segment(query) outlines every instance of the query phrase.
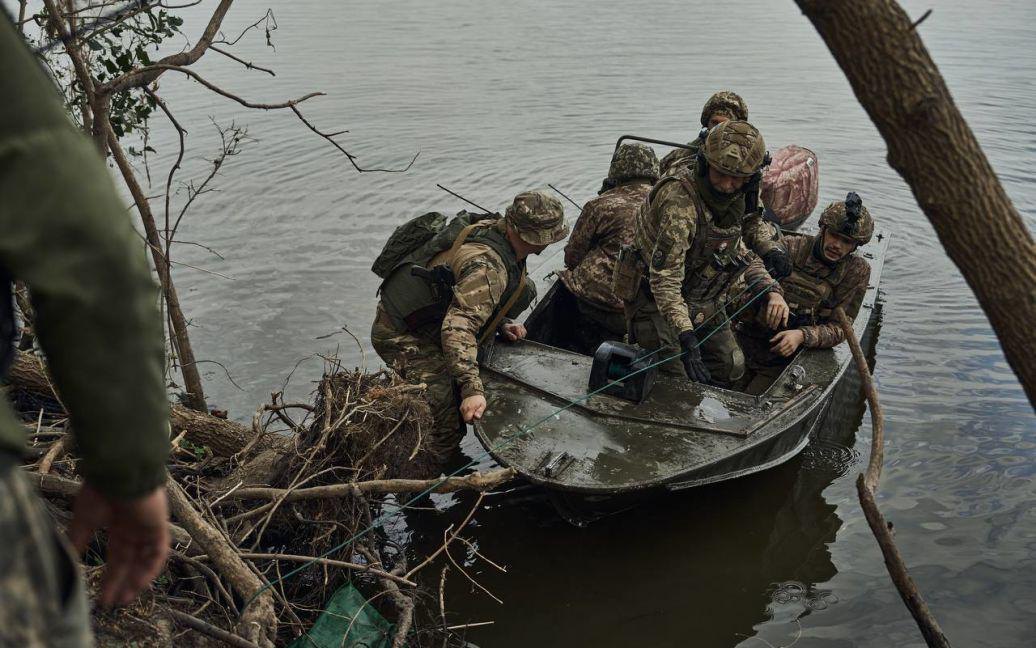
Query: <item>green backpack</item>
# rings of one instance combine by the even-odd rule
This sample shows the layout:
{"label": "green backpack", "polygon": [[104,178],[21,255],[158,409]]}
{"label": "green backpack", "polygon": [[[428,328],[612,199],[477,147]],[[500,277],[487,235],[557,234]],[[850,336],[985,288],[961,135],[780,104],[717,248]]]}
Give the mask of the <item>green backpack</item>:
{"label": "green backpack", "polygon": [[408,221],[396,228],[387,241],[381,252],[374,261],[371,269],[375,274],[383,279],[387,278],[409,254],[429,241],[446,226],[447,217],[439,212],[429,212]]}

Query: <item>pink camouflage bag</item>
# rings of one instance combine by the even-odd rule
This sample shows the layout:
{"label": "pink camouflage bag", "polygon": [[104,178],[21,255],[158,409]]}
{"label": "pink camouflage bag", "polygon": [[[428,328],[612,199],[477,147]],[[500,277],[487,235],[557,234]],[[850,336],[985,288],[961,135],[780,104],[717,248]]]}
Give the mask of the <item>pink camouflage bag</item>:
{"label": "pink camouflage bag", "polygon": [[782,228],[795,229],[805,221],[818,203],[819,167],[817,157],[813,151],[796,145],[788,145],[777,150],[763,176],[761,190],[761,197],[766,209],[766,213],[769,218],[779,223]]}

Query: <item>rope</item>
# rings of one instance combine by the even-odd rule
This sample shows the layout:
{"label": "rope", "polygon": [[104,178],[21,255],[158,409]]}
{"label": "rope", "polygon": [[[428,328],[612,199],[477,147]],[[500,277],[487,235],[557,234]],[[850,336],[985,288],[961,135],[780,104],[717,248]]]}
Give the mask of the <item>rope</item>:
{"label": "rope", "polygon": [[[613,381],[579,398],[573,400],[549,414],[539,419],[516,434],[493,446],[492,451],[484,449],[480,455],[463,465],[411,498],[403,505],[395,504],[395,511],[384,512],[372,521],[370,525],[325,552],[263,586],[245,603],[242,612],[258,597],[273,586],[292,577],[326,557],[365,536],[405,509],[410,508],[419,499],[430,494],[448,479],[474,466],[483,460],[491,457],[492,453],[503,449],[508,445],[518,440],[540,425],[581,403],[628,378],[682,357],[687,351],[680,352],[630,373],[625,378]],[[733,313],[728,316],[699,341],[695,348],[699,347],[712,336],[761,296],[769,291],[771,286],[767,285]],[[756,280],[738,294],[743,294],[749,289],[765,279],[764,277]]]}

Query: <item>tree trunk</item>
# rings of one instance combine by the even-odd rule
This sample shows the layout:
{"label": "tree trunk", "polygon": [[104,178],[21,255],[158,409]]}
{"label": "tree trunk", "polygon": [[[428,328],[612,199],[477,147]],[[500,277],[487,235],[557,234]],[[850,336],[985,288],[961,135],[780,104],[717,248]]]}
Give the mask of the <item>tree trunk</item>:
{"label": "tree trunk", "polygon": [[1003,188],[979,144],[955,104],[947,86],[906,12],[893,0],[795,0],[815,27],[846,75],[858,99],[887,143],[889,164],[904,178],[947,252],[975,294],[1000,341],[1007,360],[1021,382],[1032,405],[1036,406],[1036,337],[1031,334],[1031,323],[1036,320],[1036,243]]}

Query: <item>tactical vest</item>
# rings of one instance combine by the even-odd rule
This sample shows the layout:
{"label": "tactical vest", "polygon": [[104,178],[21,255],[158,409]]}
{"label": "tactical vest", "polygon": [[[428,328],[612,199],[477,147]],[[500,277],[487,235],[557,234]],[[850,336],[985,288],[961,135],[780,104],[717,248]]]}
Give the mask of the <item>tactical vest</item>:
{"label": "tactical vest", "polygon": [[781,280],[781,285],[792,316],[813,324],[831,317],[834,304],[831,299],[837,286],[841,283],[848,266],[845,259],[841,260],[832,267],[820,262],[810,263],[814,248],[818,242],[815,236],[812,244],[802,246],[793,256],[792,261],[794,269],[789,276]]}
{"label": "tactical vest", "polygon": [[4,269],[0,267],[0,378],[4,377],[14,357],[14,346],[16,330],[14,318],[13,293],[13,285],[9,274]]}
{"label": "tactical vest", "polygon": [[507,273],[507,285],[498,305],[489,321],[479,332],[478,338],[481,345],[499,321],[502,309],[513,307],[515,293],[520,285],[524,286],[525,262],[519,261],[507,237],[501,220],[492,218],[475,223],[468,218],[456,217],[430,241],[411,253],[385,280],[379,289],[384,309],[399,327],[421,336],[437,339],[439,330],[453,297],[452,287],[433,283],[426,279],[411,273],[413,265],[426,266],[441,253],[449,251],[441,263],[449,266],[463,243],[480,243],[488,246],[502,259]]}
{"label": "tactical vest", "polygon": [[[642,251],[650,248],[658,238],[658,223],[653,223],[649,215],[650,205],[659,189],[669,182],[679,182],[684,191],[693,199],[696,215],[696,230],[684,260],[684,277],[681,296],[688,302],[707,302],[719,298],[747,268],[748,261],[741,251],[742,224],[739,220],[727,227],[721,227],[714,222],[713,215],[701,199],[690,180],[682,176],[665,176],[653,187],[642,206],[638,220],[637,245]],[[667,251],[656,248],[655,252],[663,258],[667,255]],[[644,259],[653,265],[656,259]]]}

